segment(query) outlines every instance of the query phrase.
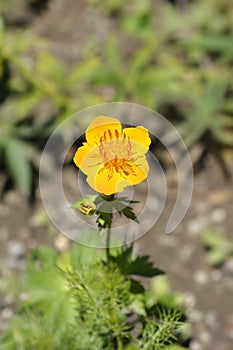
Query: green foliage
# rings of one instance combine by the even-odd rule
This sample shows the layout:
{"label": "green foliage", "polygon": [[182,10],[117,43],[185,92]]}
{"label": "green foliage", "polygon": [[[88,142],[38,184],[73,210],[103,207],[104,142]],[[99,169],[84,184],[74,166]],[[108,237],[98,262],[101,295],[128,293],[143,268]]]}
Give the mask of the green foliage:
{"label": "green foliage", "polygon": [[[108,39],[100,45],[96,42],[92,42],[93,50],[88,52],[88,43],[80,49],[80,57],[78,61],[69,65],[54,55],[49,41],[37,35],[30,29],[9,29],[0,19],[0,152],[3,165],[21,191],[27,195],[30,191],[32,180],[32,164],[36,168],[38,164],[38,144],[43,145],[46,139],[55,126],[80,109],[95,104],[112,101],[129,101],[142,104],[157,110],[173,121],[189,146],[201,141],[211,149],[211,144],[232,147],[233,134],[232,73],[232,61],[233,57],[232,42],[233,34],[231,16],[231,8],[228,0],[214,0],[187,2],[182,6],[178,3],[172,4],[167,1],[135,1],[109,0],[103,3],[89,0],[91,5],[96,7],[101,16],[107,16],[114,25],[110,26]],[[10,18],[9,9],[12,13],[19,10],[11,8],[7,1],[3,1],[2,12],[5,18]],[[25,0],[20,0],[19,7],[24,9],[29,3]],[[131,216],[130,208],[125,208],[125,214]],[[212,21],[205,21],[207,12]],[[17,146],[19,157],[14,156]]]}
{"label": "green foliage", "polygon": [[32,172],[30,162],[32,153],[30,151],[30,146],[26,143],[16,139],[6,138],[2,138],[0,142],[0,152],[2,152],[4,157],[5,163],[7,166],[11,175],[19,189],[26,195],[29,195],[31,191],[32,177]]}
{"label": "green foliage", "polygon": [[135,1],[125,8],[125,10],[120,21],[122,27],[129,35],[136,36],[145,40],[148,36],[152,36],[154,23],[153,10],[152,12],[153,6],[153,1],[149,0],[145,0],[140,2]]}
{"label": "green foliage", "polygon": [[159,275],[164,274],[164,272],[154,267],[152,263],[149,260],[149,256],[139,256],[135,258],[132,259],[133,247],[132,245],[127,248],[123,249],[114,256],[113,255],[112,259],[118,266],[123,274],[127,276],[128,275],[136,275],[144,277],[153,277]]}
{"label": "green foliage", "polygon": [[155,276],[162,272],[152,266],[147,257],[132,257],[132,247],[121,250],[116,250],[112,257],[108,266],[103,259],[103,252],[97,255],[94,249],[83,247],[75,244],[70,251],[62,254],[55,253],[52,249],[45,247],[33,252],[27,267],[24,288],[29,298],[19,305],[19,311],[12,321],[2,338],[2,350],[26,350],[33,349],[37,350],[65,349],[69,350],[92,349],[100,350],[105,349],[147,349],[153,338],[153,346],[160,344],[161,349],[169,343],[177,343],[174,336],[181,325],[180,316],[180,311],[169,309],[166,305],[154,306],[154,313],[146,307],[146,294],[144,289],[136,293],[132,290],[133,282],[132,275],[145,276]]}
{"label": "green foliage", "polygon": [[113,344],[122,342],[122,339],[129,337],[129,327],[126,323],[127,315],[123,313],[123,308],[130,306],[131,298],[129,291],[130,287],[130,282],[126,280],[117,267],[113,265],[108,267],[102,263],[92,266],[92,271],[87,268],[80,269],[69,276],[70,288],[77,303],[76,307],[79,314],[79,321],[77,325],[82,333],[81,349],[91,349],[94,344],[99,344],[99,349],[111,349]]}
{"label": "green foliage", "polygon": [[[218,144],[232,146],[233,134],[232,81],[232,61],[233,57],[232,44],[233,33],[231,19],[231,10],[228,0],[220,2],[216,0],[197,1],[175,6],[165,1],[159,1],[155,4],[151,1],[136,2],[132,0],[121,4],[116,21],[121,34],[129,43],[126,49],[122,44],[122,41],[114,36],[110,37],[101,53],[104,63],[101,68],[94,76],[93,82],[98,86],[113,89],[113,99],[119,101],[124,99],[143,104],[154,109],[165,111],[166,117],[170,118],[175,122],[189,146],[202,140],[207,144]],[[206,12],[211,16],[211,21],[206,21]]]}
{"label": "green foliage", "polygon": [[214,141],[220,144],[233,145],[233,118],[226,109],[228,101],[226,97],[229,86],[229,78],[226,71],[219,71],[215,68],[208,71],[201,77],[204,82],[198,81],[196,85],[192,84],[188,90],[189,96],[188,100],[191,105],[184,107],[185,116],[184,121],[179,124],[179,128],[189,146],[204,138],[207,142]]}
{"label": "green foliage", "polygon": [[[178,61],[179,60],[174,60],[170,66],[166,67],[164,63],[161,63],[161,66],[157,65],[155,60],[156,54],[156,46],[153,38],[140,45],[138,49],[132,51],[128,57],[124,57],[119,43],[113,36],[107,43],[102,54],[104,53],[104,63],[98,71],[93,76],[93,84],[102,87],[114,88],[114,93],[113,100],[120,101],[126,99],[130,101],[140,103],[152,108],[157,108],[166,98],[164,97],[172,94],[177,81],[180,77],[182,67]],[[161,62],[163,59],[161,56]]]}
{"label": "green foliage", "polygon": [[139,342],[139,348],[143,350],[160,350],[165,349],[176,339],[173,333],[177,330],[182,323],[180,319],[181,314],[178,311],[161,309],[162,310],[158,310],[159,317],[159,321],[154,320],[147,322],[143,330],[142,334],[142,338]]}
{"label": "green foliage", "polygon": [[224,263],[228,258],[230,256],[233,254],[233,244],[232,240],[226,237],[225,235],[218,231],[212,229],[204,232],[201,237],[204,244],[207,247],[206,258],[209,264],[216,266]]}
{"label": "green foliage", "polygon": [[183,296],[182,293],[180,293],[172,291],[170,284],[167,277],[165,276],[158,276],[157,278],[153,279],[152,284],[151,291],[148,291],[147,294],[146,304],[148,309],[154,309],[154,305],[157,304],[165,305],[170,309],[179,309],[180,312],[182,309]]}
{"label": "green foliage", "polygon": [[[87,88],[92,74],[98,67],[98,60],[92,57],[81,62],[69,69],[64,63],[49,52],[49,42],[37,37],[34,33],[27,30],[18,30],[15,34],[8,31],[0,17],[0,143],[0,153],[3,159],[1,163],[9,172],[12,178],[22,193],[29,195],[31,190],[32,180],[32,162],[35,168],[39,164],[38,144],[43,145],[45,139],[56,125],[78,110],[91,104],[99,103],[103,100],[93,91]],[[87,91],[84,95],[83,90]]]}

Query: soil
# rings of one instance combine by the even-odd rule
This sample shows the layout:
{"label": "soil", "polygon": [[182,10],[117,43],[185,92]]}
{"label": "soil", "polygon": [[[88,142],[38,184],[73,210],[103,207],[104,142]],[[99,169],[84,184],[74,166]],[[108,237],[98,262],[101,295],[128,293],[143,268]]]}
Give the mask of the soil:
{"label": "soil", "polygon": [[[206,260],[206,250],[200,237],[206,229],[215,228],[232,239],[233,211],[233,194],[232,187],[233,177],[227,180],[214,156],[210,154],[207,156],[203,170],[196,174],[193,198],[188,212],[181,224],[172,234],[167,235],[163,232],[166,215],[149,232],[136,242],[136,253],[149,254],[157,267],[166,270],[173,289],[184,293],[186,307],[188,316],[192,324],[192,339],[190,345],[191,350],[233,350],[233,257],[228,258],[223,265],[216,267],[210,266]],[[70,242],[51,226],[41,203],[39,191],[36,195],[36,202],[32,207],[15,189],[11,189],[5,195],[0,206],[0,282],[13,271],[23,271],[26,259],[32,249],[43,243],[47,243],[59,250],[66,249]],[[58,0],[51,2],[47,10],[42,12],[39,16],[33,16],[32,27],[40,34],[52,40],[54,52],[67,62],[73,62],[80,57],[84,40],[96,40],[103,41],[107,36],[108,30],[114,23],[99,15],[94,8],[82,1],[69,0],[65,1]],[[13,312],[15,306],[12,297],[8,294],[0,303],[0,328],[4,329]],[[173,177],[173,168],[170,172],[169,167],[166,173],[168,186],[167,215],[174,198]],[[232,151],[225,151],[224,156],[228,167],[233,175],[233,158]],[[196,160],[196,148],[191,152],[192,160]],[[0,186],[5,182],[3,174],[0,178]]]}

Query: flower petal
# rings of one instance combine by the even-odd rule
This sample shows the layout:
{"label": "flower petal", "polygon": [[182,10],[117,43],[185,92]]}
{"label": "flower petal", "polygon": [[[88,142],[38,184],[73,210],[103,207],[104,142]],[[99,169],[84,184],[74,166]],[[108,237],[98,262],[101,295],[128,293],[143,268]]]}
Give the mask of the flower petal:
{"label": "flower petal", "polygon": [[113,138],[117,138],[121,135],[122,129],[121,124],[118,119],[104,116],[97,116],[92,122],[89,126],[86,131],[86,139],[90,146],[91,145],[96,145],[100,143],[101,142],[100,140],[102,136],[102,141],[108,141],[112,139]]}
{"label": "flower petal", "polygon": [[[124,188],[125,187],[124,182],[120,176],[117,172],[113,172],[113,173],[110,179],[109,177],[109,173],[108,171],[104,169],[104,170],[100,172],[98,171],[94,174],[95,173],[88,174],[87,181],[90,186],[98,192],[107,195],[113,194],[118,192],[122,192]],[[99,171],[101,168],[100,166]]]}
{"label": "flower petal", "polygon": [[132,141],[135,141],[132,143],[137,144],[138,142],[138,144],[143,147],[140,147],[141,150],[144,149],[143,154],[144,154],[148,151],[151,140],[147,129],[142,126],[136,126],[138,127],[127,128],[123,129],[123,133]]}
{"label": "flower petal", "polygon": [[138,161],[134,163],[132,163],[133,169],[133,175],[132,173],[127,176],[127,185],[125,186],[130,186],[135,185],[140,183],[147,178],[149,170],[149,166],[145,156],[142,156],[136,160]]}
{"label": "flower petal", "polygon": [[138,184],[147,178],[149,169],[145,154],[148,150],[151,141],[149,135],[148,130],[141,126],[130,128],[122,129],[120,122],[114,118],[103,116],[99,116],[94,119],[86,131],[86,142],[77,150],[73,159],[76,166],[80,168],[83,173],[87,175],[87,182],[95,191],[108,195],[123,191],[125,187]]}
{"label": "flower petal", "polygon": [[83,146],[79,147],[74,156],[73,160],[75,164],[81,171],[87,175],[88,175],[89,172],[98,171],[99,167],[102,163],[102,161],[99,157],[99,154],[98,147],[91,147],[87,142],[83,143]]}
{"label": "flower petal", "polygon": [[145,156],[142,156],[137,163],[129,163],[129,166],[133,168],[133,174],[129,174],[128,176],[124,177],[119,173],[115,171],[112,172],[111,177],[109,177],[109,170],[101,166],[93,168],[93,170],[88,172],[87,182],[92,188],[98,192],[103,194],[108,195],[115,193],[122,192],[125,187],[135,185],[140,183],[147,178],[149,167]]}

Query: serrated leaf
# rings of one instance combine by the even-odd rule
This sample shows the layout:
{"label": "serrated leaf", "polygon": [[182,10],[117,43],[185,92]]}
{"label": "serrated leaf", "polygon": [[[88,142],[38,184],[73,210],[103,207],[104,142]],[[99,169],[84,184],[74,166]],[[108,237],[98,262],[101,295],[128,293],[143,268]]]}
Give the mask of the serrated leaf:
{"label": "serrated leaf", "polygon": [[134,279],[130,279],[131,284],[130,287],[130,292],[134,294],[140,294],[144,292],[145,290],[145,289],[141,282]]}
{"label": "serrated leaf", "polygon": [[106,229],[104,228],[111,227],[112,219],[112,213],[104,212],[102,212],[98,210],[96,210],[96,213],[98,217],[97,220],[97,222],[99,230]]}
{"label": "serrated leaf", "polygon": [[121,271],[124,275],[136,275],[146,277],[151,277],[163,274],[165,273],[161,270],[154,267],[152,262],[149,261],[149,256],[139,256],[134,259],[132,256],[133,249],[132,245],[122,251],[116,256],[111,258],[117,264]]}
{"label": "serrated leaf", "polygon": [[121,211],[121,212],[125,217],[134,221],[138,223],[139,225],[139,221],[135,213],[134,212],[132,207],[128,206],[124,207]]}
{"label": "serrated leaf", "polygon": [[138,256],[136,259],[130,262],[127,268],[127,273],[131,275],[137,275],[145,277],[151,277],[161,275],[165,273],[163,271],[159,269],[154,267],[152,262],[149,261],[150,256]]}

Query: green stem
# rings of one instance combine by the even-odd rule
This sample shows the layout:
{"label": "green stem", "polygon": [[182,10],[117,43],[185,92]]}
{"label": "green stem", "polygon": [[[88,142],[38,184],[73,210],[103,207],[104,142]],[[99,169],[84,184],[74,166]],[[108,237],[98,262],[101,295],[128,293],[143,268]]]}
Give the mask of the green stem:
{"label": "green stem", "polygon": [[107,227],[106,238],[106,252],[107,264],[109,267],[110,261],[110,243],[111,231],[111,227],[109,226]]}
{"label": "green stem", "polygon": [[119,350],[123,350],[123,346],[122,341],[120,335],[117,335],[116,339],[117,343],[117,349]]}
{"label": "green stem", "polygon": [[[109,215],[110,215],[107,226],[106,237],[106,252],[107,264],[109,267],[110,261],[110,246],[111,232],[112,216],[112,212],[110,212]],[[115,197],[115,194],[111,194],[113,195],[101,195],[104,201],[110,202],[114,201]],[[108,207],[112,209],[110,206]]]}

